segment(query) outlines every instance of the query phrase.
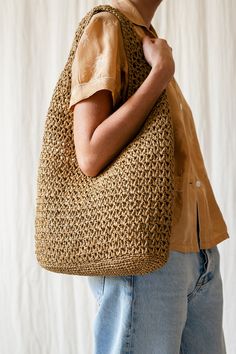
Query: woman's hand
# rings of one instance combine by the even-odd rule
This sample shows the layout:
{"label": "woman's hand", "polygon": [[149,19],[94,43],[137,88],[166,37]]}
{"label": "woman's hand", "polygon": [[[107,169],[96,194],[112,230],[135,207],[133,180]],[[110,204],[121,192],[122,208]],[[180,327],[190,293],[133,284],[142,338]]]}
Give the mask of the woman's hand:
{"label": "woman's hand", "polygon": [[172,48],[170,47],[165,39],[157,38],[151,38],[147,35],[145,35],[142,42],[143,46],[144,55],[146,59],[149,64],[154,70],[161,71],[166,82],[166,85],[170,81],[174,74],[175,70],[175,63],[172,54]]}

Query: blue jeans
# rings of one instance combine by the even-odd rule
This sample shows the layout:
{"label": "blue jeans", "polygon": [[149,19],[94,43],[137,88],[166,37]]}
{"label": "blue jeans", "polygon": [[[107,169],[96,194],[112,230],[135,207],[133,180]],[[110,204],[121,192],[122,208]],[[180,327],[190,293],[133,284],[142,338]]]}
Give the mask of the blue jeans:
{"label": "blue jeans", "polygon": [[222,326],[223,304],[222,281],[220,271],[220,256],[218,248],[215,246],[210,249],[202,249],[198,252],[183,253],[176,251],[170,251],[169,259],[163,267],[144,275],[118,276],[87,276],[89,287],[95,297],[98,306],[93,326],[94,354],[222,354],[226,353],[224,337]]}

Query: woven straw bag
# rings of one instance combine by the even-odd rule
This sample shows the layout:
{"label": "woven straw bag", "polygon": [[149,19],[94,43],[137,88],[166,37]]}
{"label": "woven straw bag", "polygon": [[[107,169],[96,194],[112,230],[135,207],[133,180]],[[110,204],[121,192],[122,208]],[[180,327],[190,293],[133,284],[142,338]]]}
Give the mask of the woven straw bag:
{"label": "woven straw bag", "polygon": [[76,31],[68,59],[56,85],[47,114],[38,170],[35,224],[35,252],[37,260],[42,267],[53,272],[80,275],[120,275],[145,274],[163,266],[168,261],[174,196],[174,134],[166,90],[162,92],[137,135],[96,177],[86,176],[79,167],[77,162],[73,137],[73,112],[69,110],[71,86],[71,66],[80,37],[93,15],[101,11],[109,11],[120,20],[124,45],[127,55],[129,71],[128,76],[128,91],[121,104],[133,94],[146,78],[151,68],[145,59],[141,42],[136,33],[130,20],[118,10],[108,5],[98,5],[91,9],[80,22]]}

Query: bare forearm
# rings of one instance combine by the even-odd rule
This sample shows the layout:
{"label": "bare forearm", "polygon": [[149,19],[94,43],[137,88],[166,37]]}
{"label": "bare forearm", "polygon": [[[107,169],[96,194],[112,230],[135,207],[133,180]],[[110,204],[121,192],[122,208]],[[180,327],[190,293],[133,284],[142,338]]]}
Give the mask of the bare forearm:
{"label": "bare forearm", "polygon": [[95,129],[90,141],[90,166],[93,171],[92,174],[96,175],[102,168],[108,164],[110,160],[116,156],[125,145],[135,137],[148,115],[156,101],[164,89],[166,84],[166,82],[163,77],[162,71],[153,68],[142,84],[132,96],[128,100],[106,119]]}

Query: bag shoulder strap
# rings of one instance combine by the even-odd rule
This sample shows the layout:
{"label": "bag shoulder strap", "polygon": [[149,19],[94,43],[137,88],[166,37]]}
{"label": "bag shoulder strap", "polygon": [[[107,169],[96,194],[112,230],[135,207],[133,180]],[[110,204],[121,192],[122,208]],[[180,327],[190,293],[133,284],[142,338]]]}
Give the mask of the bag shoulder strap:
{"label": "bag shoulder strap", "polygon": [[94,7],[84,16],[80,22],[78,27],[75,33],[75,37],[73,41],[68,60],[68,65],[70,65],[74,57],[77,46],[83,32],[90,21],[92,16],[100,12],[105,11],[109,12],[115,15],[118,19],[120,23],[124,46],[128,64],[128,88],[127,93],[122,93],[123,95],[121,100],[121,104],[127,100],[138,88],[146,78],[151,69],[151,67],[146,60],[144,56],[143,50],[142,43],[139,37],[134,28],[133,22],[127,18],[120,10],[113,7],[109,5],[99,5]]}

